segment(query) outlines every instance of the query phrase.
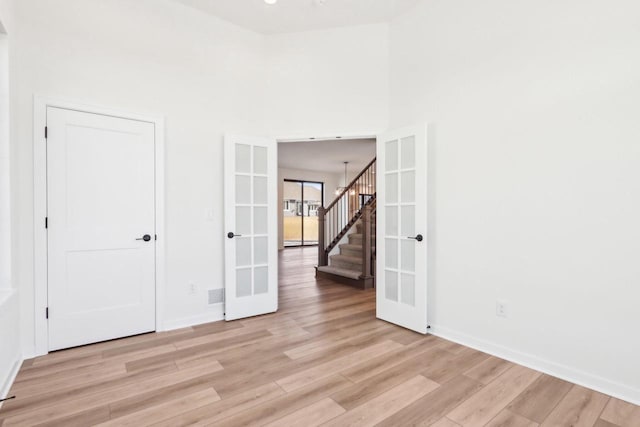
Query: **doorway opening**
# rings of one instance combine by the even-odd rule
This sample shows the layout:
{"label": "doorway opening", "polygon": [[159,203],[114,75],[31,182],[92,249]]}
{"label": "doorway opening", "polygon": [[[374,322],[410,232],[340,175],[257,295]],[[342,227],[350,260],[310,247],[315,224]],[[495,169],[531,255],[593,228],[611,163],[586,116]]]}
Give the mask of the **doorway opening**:
{"label": "doorway opening", "polygon": [[[421,124],[389,131],[368,141],[356,140],[350,148],[346,140],[316,141],[310,140],[279,144],[278,157],[280,179],[287,178],[284,168],[292,163],[299,169],[306,164],[317,173],[328,173],[333,166],[338,183],[335,187],[335,197],[326,199],[326,206],[319,210],[319,243],[315,254],[304,247],[280,252],[279,299],[283,310],[306,314],[320,308],[302,308],[302,298],[312,305],[344,293],[359,292],[361,296],[369,294],[375,305],[374,316],[423,334],[427,332],[427,164],[427,125]],[[341,296],[328,304],[340,311],[344,301]],[[366,304],[356,303],[367,317],[366,311],[372,308]],[[358,148],[371,149],[370,155],[358,155]],[[356,316],[356,312],[347,310],[339,312],[349,317]],[[311,271],[311,263],[315,260],[315,272]],[[345,164],[349,169],[342,180]],[[332,310],[323,305],[324,313]],[[358,168],[357,161],[363,162]]]}
{"label": "doorway opening", "polygon": [[[372,288],[374,283],[371,254],[375,255],[375,249],[365,252],[363,247],[375,248],[375,239],[369,238],[376,228],[365,224],[363,214],[365,205],[375,208],[375,174],[376,138],[372,137],[355,138],[311,139],[291,141],[281,141],[278,145],[279,204],[281,208],[278,214],[280,240],[279,249],[284,250],[280,256],[283,267],[296,266],[297,270],[289,268],[280,269],[280,284],[289,284],[295,275],[314,287],[323,283],[335,284],[339,287],[347,285],[362,289]],[[367,240],[362,238],[367,230]],[[366,218],[375,220],[375,215]]]}
{"label": "doorway opening", "polygon": [[[339,317],[362,311],[366,322],[372,315],[423,333],[426,333],[426,246],[422,233],[426,233],[426,126],[414,126],[387,132],[380,137],[347,141],[340,138],[320,141],[279,142],[273,138],[226,134],[224,139],[225,147],[224,193],[225,199],[225,317],[227,321],[281,311],[288,314],[295,312],[304,317],[309,315],[306,305],[314,312],[328,312],[328,299]],[[284,250],[278,255],[275,240],[283,250],[283,187],[286,179],[307,182],[324,182],[325,193],[332,168],[336,168],[334,175],[336,196],[328,206],[318,208],[318,246]],[[340,311],[340,307],[352,304],[341,297],[353,292],[372,298],[355,311]],[[359,160],[363,166],[352,168],[350,177],[347,165],[356,165]],[[301,174],[325,175],[324,179]],[[303,214],[305,196],[300,195]],[[358,149],[368,151],[358,156]],[[338,181],[344,170],[344,181]],[[383,281],[376,286],[376,277]]]}
{"label": "doorway opening", "polygon": [[283,204],[282,208],[283,216],[283,237],[284,247],[314,246],[318,244],[318,216],[319,210],[324,204],[324,183],[320,182],[289,179],[284,179],[283,188]]}

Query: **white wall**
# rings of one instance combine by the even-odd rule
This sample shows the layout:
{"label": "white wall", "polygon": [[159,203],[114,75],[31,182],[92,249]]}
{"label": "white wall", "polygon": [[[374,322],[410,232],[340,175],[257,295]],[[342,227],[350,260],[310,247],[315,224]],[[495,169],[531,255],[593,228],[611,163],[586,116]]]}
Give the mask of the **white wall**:
{"label": "white wall", "polygon": [[[128,111],[164,116],[166,121],[166,234],[166,276],[167,280],[165,318],[169,327],[220,316],[223,309],[207,306],[206,290],[223,286],[222,136],[224,132],[263,133],[259,123],[263,85],[258,76],[263,70],[263,37],[170,1],[147,0],[131,1],[67,0],[63,2],[44,2],[33,0],[3,1],[14,8],[14,21],[4,23],[12,36],[11,59],[15,77],[12,81],[14,124],[12,146],[16,153],[17,180],[12,183],[18,218],[14,253],[18,261],[16,278],[21,294],[22,337],[26,356],[33,353],[33,317],[41,313],[33,313],[33,160],[32,115],[34,94],[61,98]],[[190,296],[187,287],[188,282],[196,283],[199,292]]]}
{"label": "white wall", "polygon": [[9,70],[8,55],[9,41],[1,21],[6,17],[6,10],[0,10],[0,398],[4,398],[8,392],[12,381],[21,360],[19,333],[18,293],[13,289],[11,273],[11,237],[10,184],[9,114]]}
{"label": "white wall", "polygon": [[[430,137],[430,321],[436,332],[640,403],[640,342],[637,331],[640,320],[640,220],[640,25],[640,5],[637,1],[573,0],[550,1],[502,0],[428,0],[391,25],[391,123],[394,127],[422,121],[431,122]],[[508,301],[509,318],[501,319],[494,314],[497,299]]]}
{"label": "white wall", "polygon": [[302,180],[320,182],[324,182],[324,204],[325,206],[332,202],[335,197],[334,191],[339,184],[340,179],[339,174],[326,173],[314,171],[283,168],[279,168],[278,171],[278,232],[278,245],[279,249],[284,249],[283,236],[283,214],[282,210],[283,202],[283,187],[285,179]]}
{"label": "white wall", "polygon": [[9,137],[9,79],[8,48],[9,44],[7,36],[0,20],[0,290],[9,288],[11,285],[10,281],[11,269],[11,258],[10,254],[11,248],[10,225],[11,218],[10,211],[10,160]]}
{"label": "white wall", "polygon": [[[272,40],[168,0],[66,0],[62,2],[45,2],[34,0],[0,0],[0,10],[12,9],[11,18],[4,23],[12,37],[12,142],[13,280],[20,292],[23,349],[26,356],[33,355],[34,343],[34,314],[33,224],[43,219],[33,217],[33,95],[41,95],[143,114],[164,116],[166,121],[166,288],[165,328],[222,318],[222,307],[206,305],[208,289],[223,287],[224,229],[223,225],[222,134],[228,132],[282,136],[297,133],[372,133],[387,126],[387,26],[366,26],[352,30],[340,29],[301,35],[302,45],[285,36]],[[280,72],[272,79],[265,76],[299,62],[296,75],[304,69],[307,80],[290,81]],[[195,296],[187,291],[191,281],[198,287]],[[289,103],[304,98],[305,105]],[[331,61],[342,62],[339,69]],[[326,91],[334,91],[335,96],[327,96]]]}
{"label": "white wall", "polygon": [[268,55],[264,76],[267,86],[266,92],[268,109],[266,113],[267,127],[270,133],[280,138],[297,137],[325,137],[359,135],[374,135],[386,129],[388,120],[388,25],[378,24],[344,28],[269,36],[266,42]]}

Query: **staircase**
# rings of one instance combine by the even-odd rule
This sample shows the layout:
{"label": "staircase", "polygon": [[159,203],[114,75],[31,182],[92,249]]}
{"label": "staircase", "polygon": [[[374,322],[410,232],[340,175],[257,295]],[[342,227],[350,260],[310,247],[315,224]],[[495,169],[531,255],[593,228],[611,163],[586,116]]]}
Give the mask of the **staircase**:
{"label": "staircase", "polygon": [[319,230],[318,265],[316,269],[316,277],[324,277],[359,288],[366,289],[375,287],[375,232],[376,206],[375,173],[376,161],[374,158],[327,208],[320,208],[318,213],[319,219]]}

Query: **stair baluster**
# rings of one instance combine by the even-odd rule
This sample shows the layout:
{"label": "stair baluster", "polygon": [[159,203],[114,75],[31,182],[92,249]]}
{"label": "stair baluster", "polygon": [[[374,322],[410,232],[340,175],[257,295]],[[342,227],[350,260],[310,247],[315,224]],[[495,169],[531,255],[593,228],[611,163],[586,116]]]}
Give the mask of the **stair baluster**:
{"label": "stair baluster", "polygon": [[[329,266],[330,257],[337,264],[337,268],[345,268],[344,272],[351,280],[364,282],[366,287],[373,287],[373,278],[375,269],[372,261],[375,256],[375,220],[376,182],[375,177],[376,167],[375,157],[343,190],[329,206],[318,210],[319,237],[318,254],[318,268]],[[349,244],[341,245],[341,254],[329,256],[331,252],[359,221],[358,233],[349,238]],[[343,254],[343,245],[345,250],[348,255]],[[357,265],[357,271],[353,270]],[[352,238],[356,243],[351,242]]]}

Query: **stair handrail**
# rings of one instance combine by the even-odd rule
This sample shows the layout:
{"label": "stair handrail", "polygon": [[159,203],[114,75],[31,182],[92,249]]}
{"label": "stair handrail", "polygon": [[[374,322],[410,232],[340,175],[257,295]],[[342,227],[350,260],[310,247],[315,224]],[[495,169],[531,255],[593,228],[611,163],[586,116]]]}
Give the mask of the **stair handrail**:
{"label": "stair handrail", "polygon": [[325,208],[325,211],[329,211],[342,197],[346,193],[352,189],[352,188],[357,182],[367,171],[375,162],[376,164],[376,158],[374,157],[362,170],[349,184],[349,185],[344,188],[341,193],[340,192],[329,206]]}
{"label": "stair handrail", "polygon": [[[376,187],[375,189],[376,158],[374,157],[360,172],[338,195],[326,208],[322,207],[318,210],[319,237],[318,242],[318,266],[324,266],[328,264],[328,256],[331,251],[361,217],[365,207],[375,202]],[[360,199],[362,195],[370,196],[369,200]],[[363,187],[367,191],[362,193]]]}

